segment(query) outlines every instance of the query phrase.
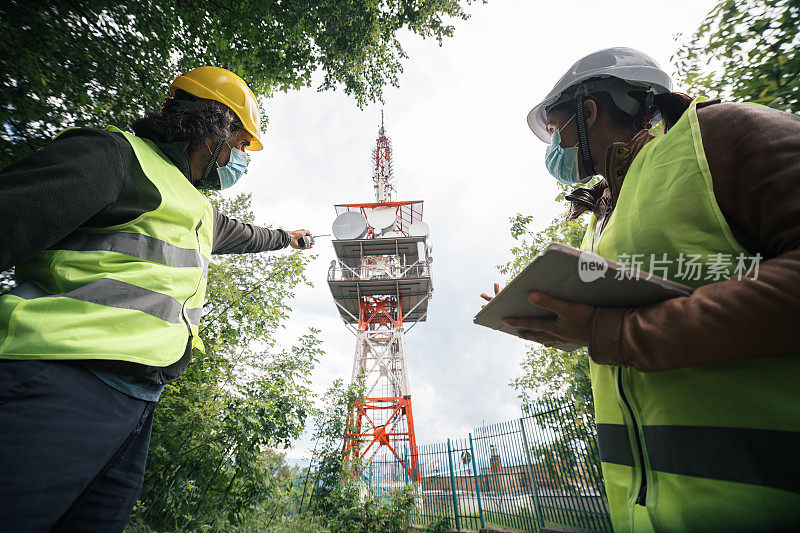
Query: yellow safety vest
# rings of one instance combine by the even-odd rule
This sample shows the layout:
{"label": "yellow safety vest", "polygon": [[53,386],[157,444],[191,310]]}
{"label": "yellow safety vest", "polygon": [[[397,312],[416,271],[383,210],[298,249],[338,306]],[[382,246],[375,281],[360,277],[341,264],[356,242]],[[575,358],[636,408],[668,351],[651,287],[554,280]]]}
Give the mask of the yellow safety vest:
{"label": "yellow safety vest", "polygon": [[213,240],[213,210],[210,203],[152,142],[111,127],[110,131],[121,133],[131,145],[145,175],[159,191],[162,203],[156,208],[127,223],[108,227],[82,227],[63,240],[16,267],[18,287],[0,298],[0,359],[104,359],[126,361],[161,368],[180,360],[190,340],[193,348],[204,349],[197,333],[207,286],[207,271]]}
{"label": "yellow safety vest", "polygon": [[[781,531],[800,523],[800,356],[763,358],[661,372],[643,373],[634,369],[590,363],[602,468],[615,531]],[[616,207],[593,249],[599,254],[616,262],[639,253],[646,270],[654,257],[662,270],[653,273],[696,287],[713,282],[716,275],[707,278],[712,263],[729,274],[734,273],[739,254],[749,255],[735,239],[717,203],[701,137],[695,100],[674,127],[665,135],[649,142],[635,157],[624,180]],[[693,271],[687,280],[686,259],[691,255],[704,267],[699,280]],[[591,249],[596,220],[592,215],[581,249]]]}

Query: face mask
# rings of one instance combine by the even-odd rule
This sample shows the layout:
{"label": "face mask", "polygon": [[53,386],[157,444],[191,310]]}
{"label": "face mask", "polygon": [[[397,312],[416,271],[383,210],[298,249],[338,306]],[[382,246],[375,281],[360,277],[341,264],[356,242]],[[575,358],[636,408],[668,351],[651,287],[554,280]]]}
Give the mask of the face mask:
{"label": "face mask", "polygon": [[247,168],[248,162],[246,155],[243,151],[233,148],[229,146],[231,149],[229,161],[225,166],[217,168],[220,181],[220,190],[226,189],[234,185],[242,176]]}
{"label": "face mask", "polygon": [[[547,169],[551,175],[557,179],[560,183],[567,185],[572,185],[582,182],[579,176],[578,163],[578,152],[577,143],[574,147],[564,148],[560,146],[561,140],[560,129],[553,133],[550,146],[547,148],[545,161]],[[562,127],[566,126],[574,117],[574,114]]]}

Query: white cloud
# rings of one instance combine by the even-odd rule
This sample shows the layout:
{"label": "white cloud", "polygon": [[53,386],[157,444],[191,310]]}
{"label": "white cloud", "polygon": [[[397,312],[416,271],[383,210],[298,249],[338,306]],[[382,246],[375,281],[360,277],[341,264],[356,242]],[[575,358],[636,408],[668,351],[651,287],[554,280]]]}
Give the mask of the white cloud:
{"label": "white cloud", "polygon": [[[611,46],[630,46],[652,54],[669,73],[676,32],[691,33],[714,4],[713,0],[658,2],[563,0],[557,3],[497,0],[469,7],[474,18],[457,24],[456,35],[441,46],[405,35],[402,40],[409,55],[398,89],[388,89],[385,109],[388,135],[393,139],[395,172],[399,191],[395,199],[425,199],[425,219],[431,227],[435,293],[428,320],[408,334],[406,349],[418,443],[427,443],[464,435],[474,426],[508,419],[519,413],[514,391],[507,384],[518,372],[524,342],[471,324],[480,304],[479,295],[500,279],[495,266],[506,261],[513,241],[508,232],[508,218],[518,212],[535,215],[535,226],[542,227],[565,209],[553,203],[557,188],[543,166],[544,145],[526,128],[525,115],[575,60],[592,51]],[[247,177],[230,192],[252,191],[257,220],[290,229],[305,227],[316,233],[329,233],[334,203],[373,201],[369,156],[379,124],[381,106],[375,104],[361,111],[344,94],[304,90],[274,97],[268,104],[270,120],[264,151],[254,155]],[[327,355],[314,373],[315,390],[322,393],[335,377],[350,379],[355,339],[339,320],[325,279],[333,252],[328,240],[320,239],[314,251],[320,255],[308,272],[316,287],[298,289],[292,320],[280,339],[287,345],[310,326],[321,329]],[[289,456],[306,456],[311,447],[305,438]]]}

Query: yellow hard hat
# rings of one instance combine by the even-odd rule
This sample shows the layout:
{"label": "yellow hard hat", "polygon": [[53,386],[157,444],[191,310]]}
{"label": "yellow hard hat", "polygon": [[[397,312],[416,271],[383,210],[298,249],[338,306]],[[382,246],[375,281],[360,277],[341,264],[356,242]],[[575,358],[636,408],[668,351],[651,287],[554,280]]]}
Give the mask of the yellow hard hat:
{"label": "yellow hard hat", "polygon": [[199,98],[215,100],[225,105],[235,113],[248,133],[252,135],[253,139],[247,149],[253,151],[262,150],[260,123],[260,113],[255,96],[245,82],[237,75],[223,68],[211,66],[202,66],[176,78],[171,84],[168,91],[173,98],[177,89],[185,91]]}

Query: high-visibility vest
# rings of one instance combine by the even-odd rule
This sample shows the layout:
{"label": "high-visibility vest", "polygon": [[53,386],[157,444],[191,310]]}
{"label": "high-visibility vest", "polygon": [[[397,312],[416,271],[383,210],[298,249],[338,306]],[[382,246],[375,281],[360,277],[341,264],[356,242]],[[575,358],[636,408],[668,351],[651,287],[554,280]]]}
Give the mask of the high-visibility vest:
{"label": "high-visibility vest", "polygon": [[[590,363],[602,468],[615,531],[735,531],[776,531],[800,525],[800,353],[793,357],[767,357],[714,365],[648,373],[629,368]],[[736,241],[716,201],[698,124],[696,100],[668,133],[648,143],[634,159],[623,182],[617,204],[593,251],[616,262],[642,263],[646,270],[657,264],[655,274],[696,287],[716,281],[716,270],[736,273],[738,257],[751,255]],[[700,279],[686,278],[689,255],[702,266]],[[593,215],[581,249],[591,250],[596,220]],[[721,334],[709,329],[708,336]]]}
{"label": "high-visibility vest", "polygon": [[193,348],[204,349],[197,332],[207,286],[207,271],[213,240],[213,209],[209,201],[151,141],[133,136],[112,127],[107,129],[122,134],[131,145],[144,173],[161,194],[161,205],[129,222],[109,227],[82,227],[61,241],[16,267],[17,287],[0,298],[0,359],[104,359],[126,361],[161,368],[180,360],[190,340]]}

